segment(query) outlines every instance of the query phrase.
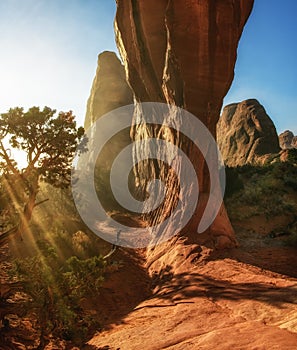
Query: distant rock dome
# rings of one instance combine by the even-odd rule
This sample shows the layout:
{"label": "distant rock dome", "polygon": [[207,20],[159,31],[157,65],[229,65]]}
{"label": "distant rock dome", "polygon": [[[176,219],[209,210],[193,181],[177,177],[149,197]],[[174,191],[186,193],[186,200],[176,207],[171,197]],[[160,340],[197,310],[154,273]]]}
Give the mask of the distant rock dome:
{"label": "distant rock dome", "polygon": [[217,139],[218,145],[225,163],[228,166],[241,166],[247,164],[252,164],[263,163],[268,159],[270,155],[279,153],[280,149],[278,136],[274,124],[266,112],[263,106],[255,99],[249,99],[238,103],[233,103],[225,106],[217,125]]}
{"label": "distant rock dome", "polygon": [[280,147],[285,150],[287,149],[296,148],[297,148],[297,136],[294,136],[293,132],[289,130],[287,130],[285,131],[279,135],[279,139]]}

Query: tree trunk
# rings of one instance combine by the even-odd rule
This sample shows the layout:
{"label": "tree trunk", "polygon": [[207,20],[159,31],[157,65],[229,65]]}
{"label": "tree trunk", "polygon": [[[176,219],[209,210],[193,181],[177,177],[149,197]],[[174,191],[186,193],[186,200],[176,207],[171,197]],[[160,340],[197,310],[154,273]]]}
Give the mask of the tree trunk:
{"label": "tree trunk", "polygon": [[37,174],[33,174],[31,179],[30,184],[28,191],[28,196],[25,204],[23,210],[19,214],[19,223],[10,233],[6,234],[4,232],[3,236],[0,236],[0,242],[4,242],[6,238],[9,238],[9,245],[10,253],[15,257],[23,257],[31,254],[36,246],[36,243],[33,236],[29,226],[32,217],[33,211],[36,205],[36,198],[39,190],[38,183],[39,176]]}
{"label": "tree trunk", "polygon": [[24,209],[20,216],[20,222],[18,226],[17,235],[16,239],[17,238],[21,239],[22,240],[28,235],[30,231],[29,226],[32,216],[34,207],[35,207],[36,198],[38,191],[37,187],[34,187],[30,192],[28,199],[24,207]]}
{"label": "tree trunk", "polygon": [[[20,235],[19,231],[20,232],[22,232],[20,228],[20,225],[18,225],[4,232],[0,235],[0,246],[5,244],[6,243],[15,235],[19,233],[19,237]],[[43,204],[44,203],[49,200],[48,198],[36,203],[35,204],[33,209],[39,205]],[[33,212],[32,210],[31,217],[32,217]]]}

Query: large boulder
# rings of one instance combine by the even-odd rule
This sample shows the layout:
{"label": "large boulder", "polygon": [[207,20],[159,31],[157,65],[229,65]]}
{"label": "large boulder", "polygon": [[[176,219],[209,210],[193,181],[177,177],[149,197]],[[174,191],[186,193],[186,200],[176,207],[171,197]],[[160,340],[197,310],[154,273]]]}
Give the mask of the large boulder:
{"label": "large boulder", "polygon": [[221,117],[217,125],[217,142],[223,158],[226,165],[231,166],[241,166],[249,163],[253,164],[265,162],[271,154],[277,154],[280,150],[278,136],[274,124],[266,112],[263,106],[255,99],[249,99],[239,103],[235,103],[225,106]]}
{"label": "large boulder", "polygon": [[[174,106],[182,107],[192,113],[204,123],[214,137],[223,99],[229,88],[233,79],[238,43],[244,26],[252,9],[253,0],[218,0],[214,1],[204,0],[159,0],[155,1],[139,0],[132,1],[118,0],[115,24],[117,44],[126,69],[128,80],[137,102],[163,102],[171,105],[171,112],[163,119],[175,120],[177,125],[183,121],[176,118]],[[184,231],[189,238],[192,233],[194,241],[198,239],[197,228],[209,197],[210,180],[206,164],[201,152],[185,139],[180,132],[174,132],[165,127],[148,124],[139,104],[135,111],[135,117],[141,123],[131,129],[134,140],[142,140],[148,137],[160,137],[177,145],[186,152],[198,175],[200,195],[195,213]],[[168,170],[162,161],[139,162],[135,169],[137,181],[144,188],[151,177],[156,175],[166,181],[168,191],[164,206],[150,214],[151,222],[156,223],[164,220],[175,205],[178,195],[178,187],[175,176],[168,176]],[[223,206],[212,226],[205,232],[206,236],[210,236],[218,247],[234,246],[235,242],[233,231]],[[150,152],[149,145],[140,150],[136,144],[133,156],[136,161],[142,156]],[[159,148],[159,154],[162,155],[163,150]]]}
{"label": "large boulder", "polygon": [[297,148],[297,136],[294,136],[293,132],[288,130],[285,131],[279,135],[279,139],[280,147],[285,150],[287,149],[296,148]]}

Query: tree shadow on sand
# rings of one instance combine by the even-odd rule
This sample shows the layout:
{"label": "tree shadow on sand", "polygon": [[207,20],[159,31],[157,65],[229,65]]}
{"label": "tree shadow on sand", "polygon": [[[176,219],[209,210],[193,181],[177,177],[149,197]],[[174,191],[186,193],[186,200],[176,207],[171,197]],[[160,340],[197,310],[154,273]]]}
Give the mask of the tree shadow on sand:
{"label": "tree shadow on sand", "polygon": [[297,283],[291,286],[283,287],[277,287],[271,284],[255,282],[235,283],[222,279],[217,279],[197,273],[188,273],[174,274],[170,266],[167,266],[161,270],[159,275],[154,277],[154,286],[155,290],[154,299],[164,300],[168,300],[174,305],[193,298],[206,298],[212,301],[227,300],[235,301],[244,300],[252,300],[265,303],[280,308],[285,308],[287,304],[297,304]]}

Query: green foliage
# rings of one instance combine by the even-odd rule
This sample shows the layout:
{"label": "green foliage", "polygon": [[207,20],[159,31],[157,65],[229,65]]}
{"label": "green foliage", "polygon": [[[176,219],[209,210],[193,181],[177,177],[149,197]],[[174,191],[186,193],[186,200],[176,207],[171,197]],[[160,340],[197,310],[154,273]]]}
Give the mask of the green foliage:
{"label": "green foliage", "polygon": [[[227,189],[229,181],[233,180],[233,187],[231,193],[227,196],[226,203],[231,220],[237,219],[238,220],[245,219],[257,215],[264,215],[267,219],[280,215],[293,215],[297,210],[297,203],[291,198],[290,193],[297,191],[297,168],[295,164],[288,162],[276,162],[272,164],[263,166],[257,166],[247,165],[242,167],[234,168],[231,171],[227,169]],[[242,188],[236,188],[236,183],[240,184],[244,184]]]}
{"label": "green foliage", "polygon": [[285,245],[293,248],[297,248],[297,232],[293,232],[285,241]]}
{"label": "green foliage", "polygon": [[[76,123],[72,112],[61,112],[55,117],[56,110],[46,107],[42,110],[38,107],[32,107],[26,112],[21,108],[17,107],[10,110],[6,113],[1,114],[0,121],[0,135],[3,137],[8,136],[10,145],[14,148],[22,150],[26,152],[27,156],[28,165],[24,172],[26,177],[29,177],[34,169],[42,176],[44,180],[56,186],[66,186],[69,182],[69,176],[71,168],[71,162],[78,143],[82,137],[84,132],[83,128],[76,128]],[[0,154],[5,162],[9,163],[4,148]],[[15,173],[16,169],[9,168]]]}
{"label": "green foliage", "polygon": [[284,172],[283,176],[283,180],[286,186],[290,187],[291,188],[295,191],[297,192],[297,168],[296,164],[294,165],[287,163],[288,167],[286,172]]}
{"label": "green foliage", "polygon": [[35,311],[38,316],[39,323],[42,330],[42,334],[53,334],[58,337],[75,340],[81,342],[85,336],[88,329],[94,321],[85,315],[79,305],[80,299],[85,296],[98,295],[101,285],[104,280],[103,276],[107,268],[105,260],[100,256],[95,256],[85,259],[80,259],[75,256],[63,261],[59,260],[56,249],[46,240],[37,241],[39,250],[39,254],[30,258],[15,260],[13,269],[11,271],[11,276],[16,277],[22,282],[24,291],[28,296],[28,309]]}
{"label": "green foliage", "polygon": [[295,164],[296,166],[297,162],[297,149],[295,148],[291,149],[289,149],[288,152],[288,162],[291,163]]}
{"label": "green foliage", "polygon": [[81,297],[84,295],[90,295],[96,293],[98,293],[103,281],[103,275],[106,263],[101,256],[95,256],[95,257],[83,260],[78,259],[75,255],[66,261],[66,271],[63,275],[65,279],[66,283],[70,289],[70,295],[76,297]]}
{"label": "green foliage", "polygon": [[[23,234],[28,231],[28,225],[31,219],[33,210],[35,206],[37,195],[39,191],[41,181],[46,182],[57,188],[64,188],[69,186],[71,179],[71,175],[72,161],[79,142],[83,137],[84,129],[76,127],[75,118],[71,111],[67,112],[60,112],[56,116],[56,111],[46,106],[42,110],[38,107],[31,107],[26,113],[23,108],[16,107],[11,109],[6,113],[0,114],[0,154],[2,177],[0,194],[1,204],[4,204],[3,210],[12,205],[9,209],[16,218],[12,220],[17,225],[19,234]],[[4,139],[9,141],[12,148],[19,149],[25,152],[27,157],[27,166],[21,172],[4,143]],[[80,150],[81,152],[85,151],[87,139],[84,143]]]}
{"label": "green foliage", "polygon": [[243,189],[243,183],[239,176],[237,169],[235,168],[226,167],[225,169],[226,173],[226,181],[225,196],[226,198]]}

